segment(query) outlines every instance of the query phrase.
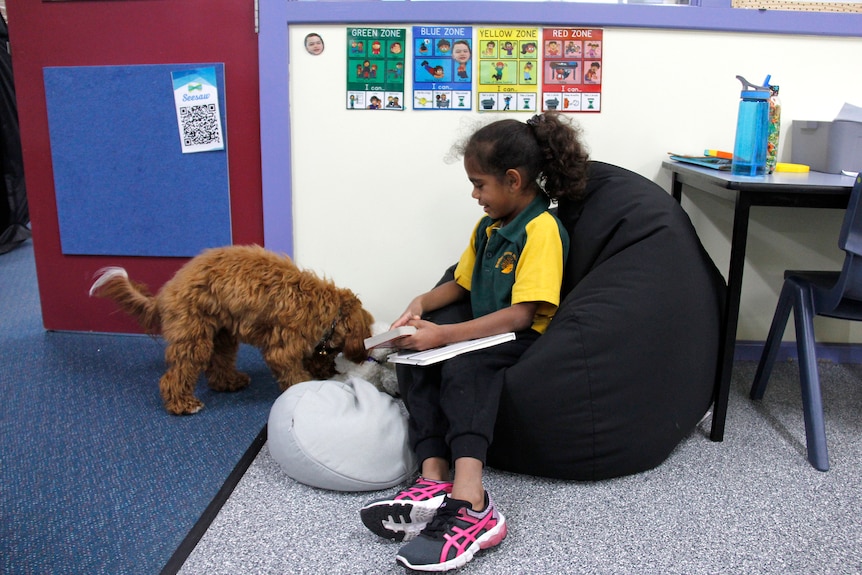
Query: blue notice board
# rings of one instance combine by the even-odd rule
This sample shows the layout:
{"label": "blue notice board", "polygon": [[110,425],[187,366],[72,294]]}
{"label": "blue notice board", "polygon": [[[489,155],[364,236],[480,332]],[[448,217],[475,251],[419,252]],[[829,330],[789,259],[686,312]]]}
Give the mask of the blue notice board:
{"label": "blue notice board", "polygon": [[182,153],[172,79],[173,72],[209,67],[215,67],[222,133],[226,135],[223,64],[179,64],[168,65],[45,67],[44,75],[51,149],[62,254],[191,257],[205,248],[231,244],[231,231],[227,149],[194,153]]}

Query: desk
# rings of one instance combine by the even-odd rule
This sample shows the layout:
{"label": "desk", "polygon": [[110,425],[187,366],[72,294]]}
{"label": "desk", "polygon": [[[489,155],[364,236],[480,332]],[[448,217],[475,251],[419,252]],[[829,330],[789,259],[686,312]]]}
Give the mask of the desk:
{"label": "desk", "polygon": [[723,440],[736,338],[750,210],[752,206],[828,208],[846,209],[854,177],[815,172],[803,173],[777,173],[766,176],[734,176],[730,172],[703,168],[667,160],[661,165],[671,172],[672,194],[677,201],[681,201],[683,185],[730,200],[735,204],[725,307],[722,320],[722,333],[720,338],[719,363],[717,368],[712,426],[710,436],[713,441]]}

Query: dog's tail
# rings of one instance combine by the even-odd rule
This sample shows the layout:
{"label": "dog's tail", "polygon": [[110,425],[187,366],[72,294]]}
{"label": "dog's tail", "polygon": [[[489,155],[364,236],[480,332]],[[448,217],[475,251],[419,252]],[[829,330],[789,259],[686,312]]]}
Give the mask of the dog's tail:
{"label": "dog's tail", "polygon": [[112,300],[125,312],[133,317],[146,329],[153,332],[159,331],[160,319],[157,302],[146,287],[131,281],[125,269],[118,267],[106,267],[97,271],[95,280],[89,291],[90,296],[105,297]]}

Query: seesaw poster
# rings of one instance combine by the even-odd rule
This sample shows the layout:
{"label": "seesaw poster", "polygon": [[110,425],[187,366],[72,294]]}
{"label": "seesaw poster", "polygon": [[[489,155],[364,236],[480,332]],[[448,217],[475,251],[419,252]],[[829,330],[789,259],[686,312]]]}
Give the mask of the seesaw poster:
{"label": "seesaw poster", "polygon": [[373,28],[347,27],[347,84],[346,105],[348,110],[404,110],[404,79],[406,28]]}
{"label": "seesaw poster", "polygon": [[413,26],[413,109],[418,110],[457,110],[466,111],[472,109],[473,51],[471,26],[432,26]]}
{"label": "seesaw poster", "polygon": [[563,112],[601,112],[602,58],[603,46],[602,29],[586,28],[547,28],[543,30],[542,41],[543,66],[542,73],[542,111],[555,110]]}
{"label": "seesaw poster", "polygon": [[478,28],[476,52],[478,56],[477,89],[478,104],[477,109],[481,111],[512,111],[533,112],[537,111],[538,89],[538,68],[540,48],[539,29],[534,27],[529,28]]}

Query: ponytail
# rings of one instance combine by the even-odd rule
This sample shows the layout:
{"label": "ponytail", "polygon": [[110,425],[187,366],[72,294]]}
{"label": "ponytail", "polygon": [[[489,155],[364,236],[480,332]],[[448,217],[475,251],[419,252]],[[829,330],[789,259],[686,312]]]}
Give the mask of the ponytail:
{"label": "ponytail", "polygon": [[563,120],[558,113],[537,114],[528,120],[527,124],[531,129],[538,143],[543,161],[540,178],[542,187],[553,200],[564,196],[573,199],[581,198],[585,188],[588,154],[580,140],[581,133],[580,129]]}

